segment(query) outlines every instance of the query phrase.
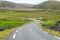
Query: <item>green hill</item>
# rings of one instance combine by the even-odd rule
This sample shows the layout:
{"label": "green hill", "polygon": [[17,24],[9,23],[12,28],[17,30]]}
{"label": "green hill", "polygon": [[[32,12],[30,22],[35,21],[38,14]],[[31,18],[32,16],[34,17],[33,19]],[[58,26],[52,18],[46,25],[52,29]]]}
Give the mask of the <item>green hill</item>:
{"label": "green hill", "polygon": [[49,9],[56,10],[60,10],[60,1],[45,1],[45,2],[35,5],[34,8],[43,9]]}
{"label": "green hill", "polygon": [[0,9],[21,9],[30,8],[34,5],[33,4],[29,4],[23,3],[17,3],[5,1],[0,1]]}
{"label": "green hill", "polygon": [[15,3],[4,1],[0,1],[0,7],[9,7],[14,8],[16,6]]}

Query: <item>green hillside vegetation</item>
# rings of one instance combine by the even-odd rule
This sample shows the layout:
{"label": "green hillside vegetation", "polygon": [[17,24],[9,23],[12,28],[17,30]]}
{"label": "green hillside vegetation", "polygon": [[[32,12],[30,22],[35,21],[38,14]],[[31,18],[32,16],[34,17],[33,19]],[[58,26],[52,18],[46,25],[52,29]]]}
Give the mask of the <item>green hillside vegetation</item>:
{"label": "green hillside vegetation", "polygon": [[34,8],[46,9],[55,10],[60,10],[60,1],[47,1],[43,2],[34,6]]}
{"label": "green hillside vegetation", "polygon": [[0,18],[0,28],[8,28],[8,27],[10,28],[13,27],[11,28],[24,24],[24,20],[20,19],[14,19],[10,18],[12,19],[3,19],[1,20]]}
{"label": "green hillside vegetation", "polygon": [[46,12],[40,11],[41,12],[37,11],[0,11],[0,18],[3,17],[1,18],[9,17],[7,18],[12,17],[17,17],[17,18],[21,17],[32,18],[37,18],[42,17],[43,19],[41,20],[51,20],[49,19],[54,20],[60,20],[59,17],[60,19],[60,13],[58,12],[48,12],[44,11]]}

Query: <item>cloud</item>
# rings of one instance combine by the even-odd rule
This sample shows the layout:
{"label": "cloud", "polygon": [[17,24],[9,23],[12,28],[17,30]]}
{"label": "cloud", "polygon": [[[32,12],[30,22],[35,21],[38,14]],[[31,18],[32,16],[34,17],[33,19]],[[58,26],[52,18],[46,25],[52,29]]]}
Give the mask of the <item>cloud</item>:
{"label": "cloud", "polygon": [[60,0],[56,0],[59,1],[60,1]]}

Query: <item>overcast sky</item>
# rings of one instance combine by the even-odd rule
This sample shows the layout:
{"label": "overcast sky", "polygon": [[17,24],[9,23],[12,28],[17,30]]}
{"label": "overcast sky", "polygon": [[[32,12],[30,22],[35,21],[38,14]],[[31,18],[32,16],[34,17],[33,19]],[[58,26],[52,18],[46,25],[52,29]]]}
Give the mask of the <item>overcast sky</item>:
{"label": "overcast sky", "polygon": [[26,3],[33,4],[37,4],[48,0],[8,0],[6,1],[10,1],[18,3]]}

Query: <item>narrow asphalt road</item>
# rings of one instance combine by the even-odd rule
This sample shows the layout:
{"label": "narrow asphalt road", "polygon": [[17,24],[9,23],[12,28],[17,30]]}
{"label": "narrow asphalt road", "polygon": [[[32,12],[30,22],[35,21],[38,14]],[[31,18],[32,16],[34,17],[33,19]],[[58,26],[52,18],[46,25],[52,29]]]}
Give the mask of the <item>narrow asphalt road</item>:
{"label": "narrow asphalt road", "polygon": [[21,28],[18,29],[14,32],[13,32],[8,40],[60,40],[60,38],[57,37],[47,33],[48,32],[45,32],[42,30],[38,28],[38,26],[39,22],[37,21],[34,22],[30,24],[25,25]]}

